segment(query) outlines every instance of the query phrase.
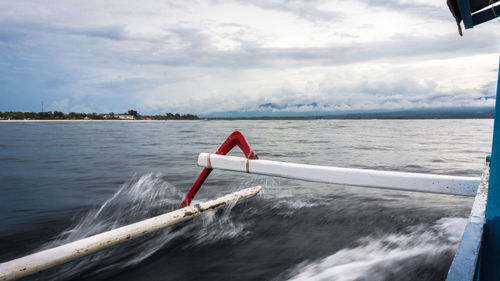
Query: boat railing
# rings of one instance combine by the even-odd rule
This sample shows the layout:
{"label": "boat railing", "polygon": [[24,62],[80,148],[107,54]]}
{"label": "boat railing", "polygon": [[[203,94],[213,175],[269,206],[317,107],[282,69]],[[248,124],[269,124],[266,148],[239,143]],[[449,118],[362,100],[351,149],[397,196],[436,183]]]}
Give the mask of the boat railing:
{"label": "boat railing", "polygon": [[489,179],[489,162],[487,158],[487,161],[483,171],[480,184],[478,188],[468,221],[463,234],[462,239],[449,270],[447,278],[448,281],[468,281],[477,280],[478,274],[477,270],[480,257],[480,253],[485,225],[485,217],[488,193]]}

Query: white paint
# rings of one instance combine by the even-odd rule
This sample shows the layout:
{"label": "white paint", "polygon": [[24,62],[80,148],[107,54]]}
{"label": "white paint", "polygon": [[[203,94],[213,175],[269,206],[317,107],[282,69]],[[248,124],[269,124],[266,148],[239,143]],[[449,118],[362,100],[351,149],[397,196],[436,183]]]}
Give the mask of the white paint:
{"label": "white paint", "polygon": [[140,237],[165,228],[191,219],[200,215],[209,210],[215,210],[222,207],[254,196],[260,191],[261,187],[257,186],[229,194],[219,198],[202,203],[193,205],[158,216],[92,236],[57,247],[53,248],[0,264],[0,280],[14,280],[37,273],[55,266],[63,264],[97,252],[132,239]]}
{"label": "white paint", "polygon": [[469,218],[469,221],[472,222],[485,223],[485,216],[487,201],[488,188],[489,176],[489,163],[486,163],[482,174],[481,181],[476,194]]}
{"label": "white paint", "polygon": [[480,182],[479,178],[428,174],[360,169],[332,167],[291,163],[266,160],[247,160],[246,158],[205,153],[200,153],[198,160],[198,165],[204,167],[208,167],[209,156],[212,168],[227,170],[282,177],[309,181],[378,188],[447,194],[469,196],[475,196],[477,188]]}

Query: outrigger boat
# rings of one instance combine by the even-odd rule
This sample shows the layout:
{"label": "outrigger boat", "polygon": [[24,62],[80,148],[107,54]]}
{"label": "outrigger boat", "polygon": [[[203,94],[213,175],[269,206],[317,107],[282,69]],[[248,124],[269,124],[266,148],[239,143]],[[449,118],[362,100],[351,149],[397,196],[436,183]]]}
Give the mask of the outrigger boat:
{"label": "outrigger boat", "polygon": [[[481,280],[500,280],[500,100],[496,99],[492,150],[491,155],[486,157],[486,164],[481,178],[414,173],[331,167],[282,162],[258,159],[257,154],[253,151],[242,133],[237,131],[232,133],[215,153],[201,153],[198,158],[198,165],[204,168],[177,210],[63,245],[0,264],[0,280],[16,280],[71,261],[90,255],[108,248],[194,218],[208,211],[221,208],[255,196],[262,190],[260,186],[244,189],[207,202],[191,205],[192,200],[213,169],[220,169],[232,171],[282,177],[300,180],[356,186],[397,190],[436,193],[476,197],[462,239],[448,273],[447,280],[452,281]],[[500,14],[500,5],[492,0],[448,0],[448,5],[457,22],[460,35],[463,35],[459,22],[463,21],[466,30],[496,17]],[[225,155],[236,145],[243,151],[245,157],[237,157]],[[500,93],[500,74],[497,83],[497,98]]]}

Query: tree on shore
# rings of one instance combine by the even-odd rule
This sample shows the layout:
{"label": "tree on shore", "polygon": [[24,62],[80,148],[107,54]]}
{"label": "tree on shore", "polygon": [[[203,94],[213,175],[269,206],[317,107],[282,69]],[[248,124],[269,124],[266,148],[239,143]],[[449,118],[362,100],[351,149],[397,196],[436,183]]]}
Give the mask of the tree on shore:
{"label": "tree on shore", "polygon": [[55,119],[64,119],[64,113],[59,111],[54,111],[54,113],[53,114]]}
{"label": "tree on shore", "polygon": [[132,115],[133,116],[137,119],[139,115],[137,111],[135,110],[128,110],[128,115]]}

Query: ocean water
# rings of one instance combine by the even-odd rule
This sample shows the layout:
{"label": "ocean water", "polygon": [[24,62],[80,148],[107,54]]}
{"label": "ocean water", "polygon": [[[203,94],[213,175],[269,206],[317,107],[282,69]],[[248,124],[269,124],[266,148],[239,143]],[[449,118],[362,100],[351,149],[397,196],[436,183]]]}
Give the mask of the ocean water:
{"label": "ocean water", "polygon": [[[214,152],[232,131],[241,130],[261,159],[325,165],[479,177],[491,145],[493,120],[315,120],[311,121],[176,121],[154,122],[36,122],[0,123],[0,263],[5,261],[176,209],[201,170],[195,163],[199,152]],[[263,185],[261,194],[238,205],[207,214],[199,218],[29,278],[30,280],[444,280],[470,211],[473,199],[456,196],[403,192],[317,183],[220,171],[214,171],[196,197],[197,202],[255,185]],[[231,155],[242,155],[236,149]]]}

